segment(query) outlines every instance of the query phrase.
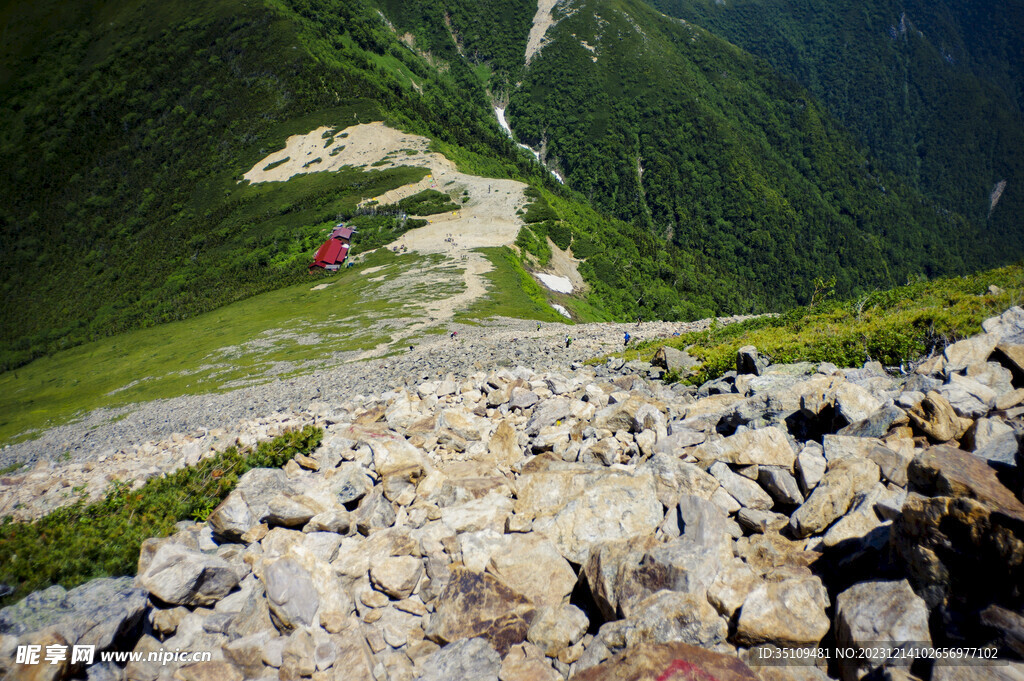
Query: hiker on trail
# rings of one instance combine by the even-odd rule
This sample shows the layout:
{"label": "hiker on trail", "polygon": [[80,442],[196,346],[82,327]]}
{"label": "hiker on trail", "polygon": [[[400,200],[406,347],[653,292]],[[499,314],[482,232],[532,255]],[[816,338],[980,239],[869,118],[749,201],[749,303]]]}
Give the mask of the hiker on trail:
{"label": "hiker on trail", "polygon": [[640,327],[641,323],[641,317],[639,314],[637,318],[637,322],[636,326],[639,327]]}
{"label": "hiker on trail", "polygon": [[537,331],[539,332],[541,329],[541,322],[538,321],[537,324]]}
{"label": "hiker on trail", "polygon": [[565,348],[569,348],[572,342],[572,338],[568,335],[566,335],[565,340]]}
{"label": "hiker on trail", "polygon": [[627,330],[624,334],[624,346],[628,346],[629,343],[631,339],[631,337],[628,331]]}
{"label": "hiker on trail", "polygon": [[452,331],[449,338],[454,339],[457,337],[457,331]]}

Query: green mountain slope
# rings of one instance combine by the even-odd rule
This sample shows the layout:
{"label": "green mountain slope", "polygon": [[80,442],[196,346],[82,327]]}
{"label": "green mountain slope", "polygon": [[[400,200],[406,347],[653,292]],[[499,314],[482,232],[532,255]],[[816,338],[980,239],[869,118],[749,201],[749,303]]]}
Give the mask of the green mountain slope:
{"label": "green mountain slope", "polygon": [[[294,134],[376,120],[428,137],[467,173],[524,179],[540,190],[519,244],[541,266],[551,254],[547,239],[586,260],[579,267],[592,289],[581,305],[601,317],[695,317],[717,312],[758,310],[808,301],[817,278],[835,276],[839,294],[1003,261],[1017,254],[1013,228],[963,215],[939,194],[925,196],[864,154],[807,91],[779,77],[767,64],[697,27],[665,17],[637,0],[573,0],[558,7],[544,47],[526,67],[523,57],[537,5],[526,0],[508,0],[499,11],[483,0],[264,0],[199,0],[186,8],[148,0],[64,2],[15,0],[0,10],[0,200],[0,368],[14,367],[48,353],[118,332],[183,318],[298,281],[325,228],[352,215],[359,201],[418,179],[424,171],[410,168],[311,174],[265,185],[239,183],[242,174]],[[545,147],[545,157],[569,179],[563,188],[497,127],[493,102],[503,103],[520,140]],[[395,224],[367,219],[355,249],[373,248],[396,236]],[[1008,66],[1000,78],[1011,83],[1017,76]]]}
{"label": "green mountain slope", "polygon": [[720,271],[733,273],[736,286],[760,309],[808,301],[814,277],[836,275],[839,293],[941,272],[957,272],[991,261],[995,255],[979,230],[963,218],[930,202],[859,152],[855,143],[803,89],[781,79],[765,64],[700,28],[659,14],[641,2],[628,0],[585,0],[556,8],[557,25],[548,31],[549,43],[532,61],[511,100],[508,117],[516,131],[530,143],[545,144],[549,159],[555,159],[572,185],[608,212],[671,237],[676,244],[700,253]]}
{"label": "green mountain slope", "polygon": [[249,3],[238,0],[206,0],[184,6],[140,0],[124,3],[51,1],[7,3],[0,18],[5,28],[0,58],[0,193],[0,284],[4,300],[0,339],[0,365],[12,366],[56,349],[126,329],[185,317],[298,280],[326,225],[352,212],[357,201],[411,181],[409,170],[305,176],[290,182],[256,186],[238,185],[239,175],[294,133],[305,133],[321,124],[342,125],[384,118],[453,146],[461,160],[498,174],[537,172],[524,159],[518,171],[512,146],[498,129],[481,91],[464,83],[476,77],[460,63],[442,73],[400,45],[378,14],[349,1]]}
{"label": "green mountain slope", "polygon": [[[884,165],[929,196],[983,226],[989,239],[1011,244],[1019,257],[1024,207],[1024,58],[1024,4],[1018,0],[972,3],[943,0],[855,0],[840,3],[817,0],[731,0],[723,3],[704,0],[649,0],[652,5],[670,15],[695,22],[769,61],[773,67],[807,87]],[[1001,181],[1007,182],[996,207],[992,207],[992,196]]]}

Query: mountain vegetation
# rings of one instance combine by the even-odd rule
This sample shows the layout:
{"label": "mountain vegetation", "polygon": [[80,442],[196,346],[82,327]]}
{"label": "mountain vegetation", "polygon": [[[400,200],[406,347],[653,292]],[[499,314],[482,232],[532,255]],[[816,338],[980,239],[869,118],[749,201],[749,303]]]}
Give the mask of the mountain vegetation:
{"label": "mountain vegetation", "polygon": [[[988,240],[996,243],[1005,238],[1020,240],[1019,227],[1024,195],[1018,184],[1024,167],[1024,62],[1020,57],[1024,44],[1020,28],[1024,23],[1024,3],[959,3],[948,0],[893,2],[874,0],[836,3],[813,0],[784,0],[712,2],[704,0],[651,0],[651,4],[665,13],[701,25],[765,60],[778,72],[804,85],[884,166],[927,195],[983,227]],[[1009,184],[995,202],[993,194],[1004,180]]]}
{"label": "mountain vegetation", "polygon": [[[583,305],[600,318],[683,318],[781,308],[811,301],[815,278],[835,276],[838,295],[1006,262],[1022,255],[1018,188],[1020,68],[1012,64],[1015,37],[1003,30],[985,53],[975,32],[964,38],[956,96],[966,100],[937,120],[923,113],[897,127],[901,142],[886,143],[892,106],[867,129],[833,100],[843,88],[867,110],[871,101],[851,74],[859,62],[842,62],[844,72],[808,80],[817,56],[834,47],[799,51],[788,66],[771,58],[775,42],[757,37],[751,13],[651,0],[654,7],[689,19],[672,19],[638,0],[574,0],[558,5],[542,49],[527,66],[523,57],[537,4],[511,0],[499,12],[481,0],[266,0],[201,0],[186,7],[141,0],[120,3],[10,2],[1,11],[5,36],[0,45],[0,286],[5,300],[0,327],[0,368],[14,368],[40,356],[110,334],[187,317],[301,280],[318,241],[337,220],[356,218],[355,252],[378,246],[418,223],[390,215],[356,216],[359,201],[421,178],[414,168],[309,174],[283,182],[249,185],[240,175],[293,134],[377,120],[425,136],[467,173],[523,179],[535,187],[520,248],[541,264],[548,241],[571,249],[590,288]],[[568,179],[564,188],[504,135],[493,116],[493,104],[508,104],[508,117],[520,140],[532,145]],[[887,47],[912,65],[945,48],[908,32]],[[832,34],[854,20],[837,10],[805,26],[793,18],[785,35]],[[1008,178],[1000,205],[987,209],[978,190]],[[974,17],[948,9],[933,14],[958,27]],[[920,163],[904,154],[905,141],[925,139]],[[425,195],[414,200],[424,214],[448,200]],[[919,72],[932,85],[920,92],[938,92],[944,71]],[[872,43],[857,48],[857,60],[874,60]],[[873,28],[893,12],[871,9]],[[958,141],[939,153],[934,136]],[[889,69],[880,55],[868,73]]]}

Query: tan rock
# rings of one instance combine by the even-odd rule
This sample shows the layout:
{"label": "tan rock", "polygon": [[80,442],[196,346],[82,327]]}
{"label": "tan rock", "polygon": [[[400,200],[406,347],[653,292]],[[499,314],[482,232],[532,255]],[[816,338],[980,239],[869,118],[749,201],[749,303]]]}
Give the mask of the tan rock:
{"label": "tan rock", "polygon": [[539,534],[523,534],[505,535],[506,542],[502,550],[492,554],[487,566],[487,571],[493,574],[539,607],[566,604],[577,581],[576,573],[551,541]]}
{"label": "tan rock", "polygon": [[767,428],[745,431],[720,440],[706,442],[698,447],[694,454],[700,461],[709,463],[719,461],[735,465],[745,465],[754,464],[780,466],[792,471],[797,456],[781,428],[773,426]]}
{"label": "tan rock", "polygon": [[936,442],[947,442],[956,438],[962,430],[959,418],[953,408],[945,398],[937,392],[931,390],[921,403],[909,409],[907,413],[911,423],[917,430],[923,433]]}
{"label": "tan rock", "polygon": [[376,562],[369,570],[370,579],[375,589],[379,590],[394,599],[401,599],[408,598],[412,593],[423,573],[423,564],[422,559],[411,556],[399,556],[397,557],[389,557]]}
{"label": "tan rock", "polygon": [[911,462],[908,472],[910,489],[927,495],[972,498],[1016,519],[1024,522],[1024,506],[1011,491],[1004,486],[993,469],[980,459],[959,449],[947,445],[931,447],[923,451]]}
{"label": "tan rock", "polygon": [[795,646],[818,643],[829,630],[830,623],[825,611],[829,604],[827,592],[818,577],[811,576],[765,584],[757,588],[748,595],[741,608],[737,625],[736,640],[743,645],[755,645],[761,643],[772,643],[782,646]]}
{"label": "tan rock", "polygon": [[847,512],[856,494],[870,488],[879,481],[880,473],[878,466],[874,463],[865,459],[850,457],[839,460],[827,470],[821,481],[805,502],[791,515],[790,526],[796,537],[803,537],[822,532],[836,520]]}
{"label": "tan rock", "polygon": [[557,657],[563,650],[579,641],[586,632],[589,625],[589,621],[583,611],[572,605],[565,604],[540,608],[537,613],[528,631],[527,637],[529,641],[537,646],[547,657]]}
{"label": "tan rock", "polygon": [[626,538],[637,538],[652,534],[664,518],[662,507],[658,500],[652,475],[610,474],[597,478],[585,493],[570,500],[554,516],[534,519],[534,529],[547,535],[566,559],[581,564],[587,559],[591,546],[603,541]]}
{"label": "tan rock", "polygon": [[554,670],[541,651],[535,646],[529,643],[514,645],[502,661],[498,676],[499,681],[562,681],[563,677]]}
{"label": "tan rock", "polygon": [[745,563],[740,561],[731,561],[722,567],[707,593],[708,600],[722,616],[731,619],[750,593],[763,584],[762,577]]}
{"label": "tan rock", "polygon": [[945,370],[947,374],[962,370],[971,364],[978,362],[986,362],[1001,338],[996,334],[981,334],[952,344],[946,347],[943,354],[946,361]]}
{"label": "tan rock", "polygon": [[523,450],[518,443],[516,431],[509,419],[501,421],[495,430],[488,443],[488,455],[495,465],[508,470],[523,457]]}

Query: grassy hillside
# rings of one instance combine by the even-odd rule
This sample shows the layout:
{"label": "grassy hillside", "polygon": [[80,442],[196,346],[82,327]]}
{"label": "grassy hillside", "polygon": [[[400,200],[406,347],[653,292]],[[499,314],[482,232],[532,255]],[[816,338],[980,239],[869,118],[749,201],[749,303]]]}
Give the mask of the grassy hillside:
{"label": "grassy hillside", "polygon": [[[912,186],[983,227],[989,241],[1011,247],[1016,258],[1024,251],[1024,234],[1021,229],[1024,206],[1024,62],[1021,58],[1023,48],[1024,4],[1017,0],[971,4],[946,0],[857,0],[841,3],[818,0],[731,0],[725,4],[708,0],[649,0],[651,5],[673,16],[697,23],[764,59],[782,74],[803,84],[843,123],[883,166],[896,172]],[[990,197],[998,182],[1008,182],[996,208],[992,209]]]}

